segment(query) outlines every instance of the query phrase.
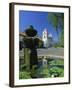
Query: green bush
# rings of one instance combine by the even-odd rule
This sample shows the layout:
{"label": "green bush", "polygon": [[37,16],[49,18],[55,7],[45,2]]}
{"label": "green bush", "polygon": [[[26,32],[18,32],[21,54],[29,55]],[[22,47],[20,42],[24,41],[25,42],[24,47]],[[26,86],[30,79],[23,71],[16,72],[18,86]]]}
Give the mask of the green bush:
{"label": "green bush", "polygon": [[22,71],[26,70],[27,67],[26,64],[22,64],[21,66],[20,64],[20,71]]}
{"label": "green bush", "polygon": [[49,60],[49,65],[64,65],[64,60],[57,59],[53,60],[55,59],[51,60],[53,61]]}
{"label": "green bush", "polygon": [[39,68],[37,71],[39,79],[40,78],[46,78],[50,77],[49,71],[48,68],[44,67]]}
{"label": "green bush", "polygon": [[[31,71],[31,75],[33,78],[46,78],[48,77],[51,76],[49,75],[49,71],[47,67],[40,67],[40,68],[37,68],[35,67],[35,65],[33,67]],[[36,69],[35,68],[36,68]]]}
{"label": "green bush", "polygon": [[49,72],[48,68],[43,68],[43,69],[40,74],[41,74],[43,78],[46,78],[50,76],[49,73]]}
{"label": "green bush", "polygon": [[50,76],[55,75],[57,77],[63,77],[64,75],[64,69],[62,68],[54,67],[49,70],[50,74]]}
{"label": "green bush", "polygon": [[64,44],[63,44],[60,42],[55,44],[54,43],[53,47],[57,48],[61,47],[64,48]]}
{"label": "green bush", "polygon": [[56,60],[53,60],[49,61],[49,67],[48,65],[50,76],[50,78],[53,74],[55,77],[63,77],[64,75],[64,60],[54,59]]}
{"label": "green bush", "polygon": [[19,79],[30,79],[31,78],[30,73],[31,72],[24,71],[22,72],[20,72],[19,75]]}
{"label": "green bush", "polygon": [[37,78],[38,76],[37,72],[38,68],[37,70],[37,65],[33,65],[31,71],[31,77],[33,78]]}

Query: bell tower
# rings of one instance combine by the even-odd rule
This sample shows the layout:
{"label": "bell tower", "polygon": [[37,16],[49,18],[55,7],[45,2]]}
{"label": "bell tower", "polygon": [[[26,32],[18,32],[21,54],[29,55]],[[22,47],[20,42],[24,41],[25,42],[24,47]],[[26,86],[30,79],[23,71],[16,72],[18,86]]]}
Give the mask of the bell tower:
{"label": "bell tower", "polygon": [[43,45],[44,47],[48,47],[48,32],[46,28],[45,28],[42,34]]}

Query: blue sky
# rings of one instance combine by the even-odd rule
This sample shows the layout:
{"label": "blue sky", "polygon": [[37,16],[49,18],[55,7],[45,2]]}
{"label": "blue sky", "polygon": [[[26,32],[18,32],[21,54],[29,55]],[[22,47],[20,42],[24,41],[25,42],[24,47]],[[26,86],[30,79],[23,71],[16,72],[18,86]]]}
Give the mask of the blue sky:
{"label": "blue sky", "polygon": [[48,18],[48,12],[44,12],[32,11],[26,11],[22,10],[24,11],[20,10],[19,13],[19,28],[20,32],[24,32],[27,27],[29,27],[29,25],[32,25],[38,32],[38,34],[41,38],[43,30],[46,28],[47,28],[48,32],[48,33],[52,34],[54,40],[57,41],[58,39],[57,34],[54,27],[49,23]]}

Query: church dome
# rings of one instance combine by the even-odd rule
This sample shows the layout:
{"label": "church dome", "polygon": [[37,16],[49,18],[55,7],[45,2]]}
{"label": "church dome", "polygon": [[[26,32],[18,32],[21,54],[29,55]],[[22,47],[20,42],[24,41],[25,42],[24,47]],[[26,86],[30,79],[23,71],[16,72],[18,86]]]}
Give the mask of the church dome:
{"label": "church dome", "polygon": [[51,38],[52,38],[52,35],[51,33],[47,36]]}

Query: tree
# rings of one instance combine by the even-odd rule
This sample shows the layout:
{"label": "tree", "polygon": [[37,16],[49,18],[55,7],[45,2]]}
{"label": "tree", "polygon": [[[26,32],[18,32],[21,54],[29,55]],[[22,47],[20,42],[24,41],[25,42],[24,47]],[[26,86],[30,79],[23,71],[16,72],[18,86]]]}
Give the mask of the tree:
{"label": "tree", "polygon": [[59,35],[60,35],[59,31],[60,29],[62,33],[60,34],[63,34],[63,31],[61,30],[64,30],[64,14],[62,13],[56,13],[52,12],[54,13],[51,12],[49,13],[48,14],[48,19],[51,24],[52,24],[56,31],[57,32],[58,40],[58,42],[60,38]]}
{"label": "tree", "polygon": [[37,35],[37,29],[36,31],[32,25],[30,25],[25,31],[25,33],[28,35],[26,36],[33,37]]}
{"label": "tree", "polygon": [[61,47],[64,47],[64,31],[63,29],[60,35],[60,41]]}

